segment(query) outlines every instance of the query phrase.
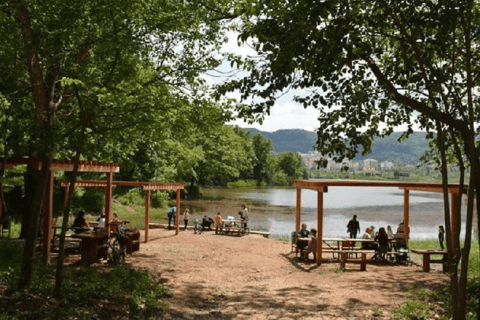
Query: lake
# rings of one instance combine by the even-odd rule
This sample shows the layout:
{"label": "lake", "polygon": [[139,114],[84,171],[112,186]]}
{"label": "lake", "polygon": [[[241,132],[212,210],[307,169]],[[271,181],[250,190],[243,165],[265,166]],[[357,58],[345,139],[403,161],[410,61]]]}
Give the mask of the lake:
{"label": "lake", "polygon": [[[403,219],[403,190],[391,187],[329,187],[328,193],[324,193],[324,237],[347,237],[346,226],[353,214],[357,214],[362,233],[366,227],[373,225],[377,231],[381,227],[391,226],[395,232],[397,226]],[[259,223],[273,234],[283,235],[288,234],[295,229],[295,214],[296,190],[285,188],[253,188],[236,192],[235,197],[251,200],[255,202],[268,204],[272,206],[291,207],[291,214],[271,215],[267,217],[258,217]],[[438,225],[444,225],[444,207],[442,194],[428,192],[410,191],[410,231],[411,239],[435,239],[438,235]],[[307,223],[308,228],[316,227],[317,192],[310,190],[302,190],[302,223]],[[255,229],[256,221],[252,214],[250,225]],[[463,216],[466,211],[465,206],[462,210]]]}

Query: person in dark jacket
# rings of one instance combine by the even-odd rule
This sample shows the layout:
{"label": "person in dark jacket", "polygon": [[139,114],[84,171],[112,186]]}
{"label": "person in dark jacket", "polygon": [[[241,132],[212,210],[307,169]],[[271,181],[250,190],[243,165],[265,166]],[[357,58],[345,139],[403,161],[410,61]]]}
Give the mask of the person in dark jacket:
{"label": "person in dark jacket", "polygon": [[350,235],[350,238],[355,239],[356,239],[357,233],[361,232],[360,231],[360,228],[359,223],[357,220],[357,215],[354,215],[352,219],[348,222],[347,227],[347,231]]}

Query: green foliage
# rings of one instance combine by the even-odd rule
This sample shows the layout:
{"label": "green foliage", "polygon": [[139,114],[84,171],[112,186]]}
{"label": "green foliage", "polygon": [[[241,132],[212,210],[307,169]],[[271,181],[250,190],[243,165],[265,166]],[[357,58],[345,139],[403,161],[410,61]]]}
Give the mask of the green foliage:
{"label": "green foliage", "polygon": [[[136,270],[125,266],[118,266],[111,268],[78,267],[74,268],[67,267],[61,297],[57,298],[52,297],[54,282],[54,268],[38,262],[35,266],[32,287],[29,291],[12,293],[20,300],[29,299],[29,306],[21,310],[24,317],[31,318],[53,319],[66,318],[77,318],[82,319],[104,317],[108,314],[117,316],[121,318],[126,317],[130,314],[147,317],[159,317],[168,304],[167,299],[172,296],[169,290],[162,285],[152,283],[150,275],[147,271]],[[7,264],[0,261],[0,283],[11,286],[15,284],[16,277],[14,273],[19,272],[21,260],[21,249],[17,255],[18,259],[9,259]],[[11,319],[12,315],[20,310],[14,310],[15,306],[2,305],[0,317]],[[1,242],[2,249],[0,255],[11,250]]]}
{"label": "green foliage", "polygon": [[237,180],[233,182],[229,182],[227,185],[228,188],[243,188],[252,187],[256,186],[256,181],[252,179],[247,179],[249,180]]}

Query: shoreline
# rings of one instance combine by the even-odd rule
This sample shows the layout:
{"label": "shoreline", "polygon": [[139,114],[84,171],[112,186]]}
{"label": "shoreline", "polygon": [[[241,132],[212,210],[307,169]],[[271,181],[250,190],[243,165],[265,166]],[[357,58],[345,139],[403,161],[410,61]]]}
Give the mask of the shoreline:
{"label": "shoreline", "polygon": [[[261,200],[241,197],[241,191],[235,190],[225,190],[220,194],[216,189],[213,193],[207,192],[207,196],[199,200],[187,200],[183,202],[186,207],[192,208],[191,212],[204,212],[192,215],[192,219],[199,218],[206,214],[212,216],[219,211],[225,220],[228,216],[237,217],[242,204],[246,204],[249,211],[249,227],[256,230],[269,231],[272,235],[289,235],[295,229],[295,206],[273,205]],[[346,225],[353,215],[357,215],[360,222],[361,235],[367,226],[374,225],[376,230],[390,225],[395,233],[398,224],[403,220],[403,205],[393,205],[365,206],[342,208],[324,208],[324,236],[341,237],[347,237]],[[438,239],[438,225],[445,225],[443,212],[444,208],[443,202],[423,202],[410,204],[410,234],[412,240]],[[306,222],[309,228],[316,227],[316,208],[302,207],[302,222]],[[462,214],[462,224],[465,220],[465,214]],[[463,205],[462,213],[467,209]]]}

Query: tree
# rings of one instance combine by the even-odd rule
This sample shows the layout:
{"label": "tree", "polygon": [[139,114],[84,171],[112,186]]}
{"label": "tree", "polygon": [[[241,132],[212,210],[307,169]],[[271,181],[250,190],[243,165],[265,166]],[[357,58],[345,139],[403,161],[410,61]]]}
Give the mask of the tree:
{"label": "tree", "polygon": [[255,180],[256,178],[258,185],[265,181],[268,185],[272,181],[273,167],[274,162],[273,155],[273,143],[268,139],[259,133],[255,133],[252,139],[256,158],[253,168],[253,174]]}
{"label": "tree", "polygon": [[[409,128],[398,140],[404,140],[412,133],[414,124],[428,132],[435,145],[442,170],[445,206],[445,223],[448,235],[454,230],[456,235],[460,235],[460,225],[451,226],[449,210],[447,162],[450,153],[463,172],[470,170],[464,247],[460,250],[459,238],[447,240],[451,277],[451,304],[453,319],[464,319],[468,258],[470,252],[474,198],[480,210],[480,145],[477,139],[479,133],[480,105],[475,95],[479,88],[478,74],[480,66],[476,63],[480,53],[478,25],[480,14],[478,1],[389,1],[385,0],[365,1],[338,0],[317,2],[307,1],[261,1],[242,2],[236,13],[243,14],[239,39],[250,44],[258,53],[258,57],[243,59],[232,56],[232,62],[248,71],[247,77],[230,81],[222,87],[223,91],[241,90],[243,100],[249,98],[253,103],[240,109],[240,115],[268,113],[277,95],[291,89],[307,89],[307,93],[297,95],[296,102],[319,108],[319,127],[316,149],[340,162],[345,158],[353,159],[361,146],[364,154],[370,152],[374,137],[390,135],[396,126],[406,124]],[[460,277],[458,277],[458,262],[462,259]],[[465,174],[461,174],[460,184],[463,188]]]}
{"label": "tree", "polygon": [[[138,128],[146,129],[157,121],[165,121],[161,116],[162,108],[168,106],[167,99],[175,95],[190,96],[203,82],[198,74],[220,64],[214,54],[215,50],[225,39],[223,35],[223,19],[228,18],[228,0],[203,2],[146,0],[106,2],[75,2],[60,0],[35,1],[13,0],[0,4],[0,37],[2,78],[0,82],[0,98],[6,101],[12,117],[24,114],[26,118],[16,117],[10,120],[26,126],[15,128],[6,140],[12,140],[16,136],[24,137],[26,147],[19,156],[40,157],[43,161],[42,171],[38,173],[29,169],[25,177],[26,197],[29,204],[29,213],[24,221],[26,240],[20,287],[27,287],[31,280],[31,264],[50,164],[53,157],[60,156],[81,159],[111,160],[117,141],[124,139],[123,147],[128,145],[131,136],[140,134]],[[4,148],[6,155],[11,155],[11,149]]]}
{"label": "tree", "polygon": [[284,152],[276,155],[278,164],[277,165],[279,169],[285,173],[289,180],[302,178],[305,168],[303,163],[302,158],[298,153],[290,152]]}

